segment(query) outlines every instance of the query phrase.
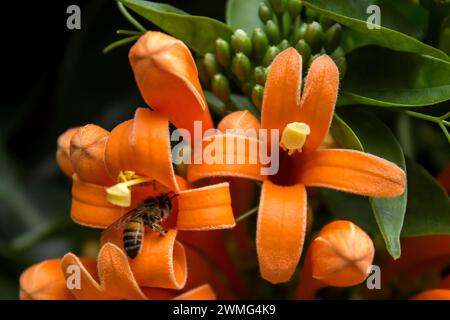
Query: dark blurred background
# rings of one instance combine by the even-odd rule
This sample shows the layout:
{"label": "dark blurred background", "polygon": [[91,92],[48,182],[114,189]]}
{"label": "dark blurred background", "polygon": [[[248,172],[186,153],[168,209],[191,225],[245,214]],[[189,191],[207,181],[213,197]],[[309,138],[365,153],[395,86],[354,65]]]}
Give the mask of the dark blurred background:
{"label": "dark blurred background", "polygon": [[[59,257],[70,251],[88,254],[98,238],[99,232],[73,224],[70,219],[70,181],[59,171],[55,159],[57,137],[68,128],[94,122],[109,130],[118,123],[131,117],[136,107],[142,104],[128,61],[127,55],[130,45],[119,48],[106,55],[101,54],[103,48],[121,37],[115,34],[116,29],[134,29],[120,14],[114,0],[77,1],[55,0],[51,1],[12,1],[2,5],[0,22],[2,35],[1,56],[0,163],[0,299],[16,299],[18,295],[18,279],[22,271],[31,264],[46,259]],[[211,16],[223,20],[225,0],[206,1],[200,0],[181,1],[165,1],[192,14]],[[81,7],[81,30],[68,30],[66,26],[67,8],[71,3]],[[139,20],[149,29],[158,29],[145,21]]]}

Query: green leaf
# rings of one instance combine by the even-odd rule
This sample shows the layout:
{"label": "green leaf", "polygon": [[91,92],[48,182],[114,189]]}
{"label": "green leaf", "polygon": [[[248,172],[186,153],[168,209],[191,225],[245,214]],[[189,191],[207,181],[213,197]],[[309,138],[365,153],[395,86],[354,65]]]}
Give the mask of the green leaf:
{"label": "green leaf", "polygon": [[247,34],[251,35],[254,29],[258,27],[263,28],[264,26],[259,17],[258,12],[259,4],[263,0],[228,0],[226,10],[226,23],[233,29],[242,29],[247,32]]}
{"label": "green leaf", "polygon": [[[357,139],[362,147],[363,151],[370,153],[393,162],[406,171],[406,167],[403,152],[398,142],[388,127],[381,121],[370,113],[356,109],[340,111],[339,115],[348,126],[347,130],[352,130],[354,135]],[[387,249],[393,258],[398,258],[401,252],[400,247],[400,237],[406,209],[407,197],[406,189],[403,194],[397,197],[391,198],[369,198],[369,202],[375,218],[386,244]],[[357,144],[351,134],[346,134],[347,139],[343,139],[339,136],[334,137],[338,143],[345,147],[349,146],[353,148]]]}
{"label": "green leaf", "polygon": [[186,43],[189,47],[200,54],[204,54],[208,52],[213,52],[215,48],[215,40],[219,37],[229,41],[231,37],[232,31],[226,24],[214,19],[206,17],[190,15],[176,8],[166,4],[154,2],[138,0],[119,0],[127,7],[162,29],[166,32]]}
{"label": "green leaf", "polygon": [[[312,8],[324,15],[329,17],[347,27],[362,34],[371,39],[370,43],[399,51],[411,52],[433,56],[441,59],[448,60],[449,58],[445,53],[414,38],[423,36],[424,32],[423,21],[425,12],[421,13],[422,8],[411,5],[405,9],[391,3],[395,1],[377,0],[306,0],[302,2],[308,7]],[[381,12],[381,29],[368,29],[367,24],[367,20],[371,14],[365,13],[369,5],[379,5]],[[407,5],[404,0],[403,2],[403,6]]]}
{"label": "green leaf", "polygon": [[402,236],[413,236],[437,234],[450,234],[450,201],[448,195],[438,182],[420,165],[414,161],[407,159],[408,179],[408,206],[404,226],[402,232]]}
{"label": "green leaf", "polygon": [[433,57],[410,53],[393,51],[382,48],[370,46],[353,51],[347,55],[347,74],[342,84],[342,90],[338,105],[353,104],[362,104],[386,107],[413,107],[436,104],[450,99],[450,63]]}

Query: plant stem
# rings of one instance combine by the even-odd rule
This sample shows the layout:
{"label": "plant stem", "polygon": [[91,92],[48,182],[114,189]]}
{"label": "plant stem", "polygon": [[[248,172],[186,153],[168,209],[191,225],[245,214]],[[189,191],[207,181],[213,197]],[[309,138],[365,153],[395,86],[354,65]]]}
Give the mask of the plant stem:
{"label": "plant stem", "polygon": [[143,33],[140,31],[130,30],[126,30],[120,29],[116,31],[116,34],[133,35],[140,35]]}
{"label": "plant stem", "polygon": [[134,26],[140,31],[143,32],[148,31],[136,20],[135,20],[127,10],[123,4],[119,1],[117,1],[117,4],[120,11],[125,18]]}
{"label": "plant stem", "polygon": [[449,144],[450,144],[450,134],[446,126],[450,126],[450,122],[445,120],[450,117],[450,112],[447,113],[440,117],[436,117],[408,110],[409,111],[404,111],[404,113],[410,116],[417,118],[435,123],[440,127],[444,134]]}
{"label": "plant stem", "polygon": [[127,43],[132,42],[136,40],[140,37],[140,35],[137,35],[122,39],[112,43],[103,49],[103,54],[106,54],[112,50]]}
{"label": "plant stem", "polygon": [[236,223],[237,223],[243,220],[257,212],[257,211],[259,207],[257,206],[253,208],[241,215],[237,218],[235,219]]}

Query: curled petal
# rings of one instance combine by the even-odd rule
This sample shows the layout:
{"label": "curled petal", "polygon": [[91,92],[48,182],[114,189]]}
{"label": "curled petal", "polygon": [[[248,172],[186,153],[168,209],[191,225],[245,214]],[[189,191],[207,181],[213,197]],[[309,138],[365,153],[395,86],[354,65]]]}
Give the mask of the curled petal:
{"label": "curled petal", "polygon": [[129,58],[134,74],[136,82],[144,99],[151,107],[164,115],[178,128],[183,128],[189,130],[192,137],[194,130],[194,121],[202,121],[202,126],[204,130],[214,127],[199,81],[195,62],[188,48],[183,42],[168,35],[158,32],[146,32],[130,50]]}
{"label": "curled petal", "polygon": [[276,185],[266,180],[262,186],[260,205],[258,215],[256,241],[260,271],[263,278],[273,283],[286,282],[291,278],[299,261],[301,254],[305,235],[306,225],[307,201],[305,188],[301,185],[297,185],[285,187]]}
{"label": "curled petal", "polygon": [[301,88],[302,74],[302,58],[295,49],[289,48],[276,56],[270,67],[270,71],[265,85],[261,117],[261,127],[267,129],[278,129],[281,133],[287,124],[296,121],[300,115],[300,109],[299,104]]}
{"label": "curled petal", "polygon": [[[165,236],[162,236],[158,233],[146,228],[140,252],[134,259],[129,259],[129,264],[139,286],[144,287],[155,287],[171,289],[180,289],[184,287],[187,278],[186,257],[183,245],[176,240],[176,230],[169,230]],[[102,237],[102,243],[112,242],[117,246],[123,249],[122,232],[113,232]]]}
{"label": "curled petal", "polygon": [[59,136],[57,142],[57,146],[56,159],[59,167],[63,172],[65,174],[69,177],[73,176],[74,170],[70,157],[70,143],[72,136],[78,131],[79,127],[69,129]]}
{"label": "curled petal", "polygon": [[345,150],[327,149],[325,150],[318,150],[304,158],[305,162],[301,170],[299,181],[307,186],[316,186],[330,188],[357,194],[376,197],[391,197],[400,195],[404,192],[406,180],[405,174],[403,170],[393,163],[370,154],[351,150]]}
{"label": "curled petal", "polygon": [[311,133],[306,140],[304,147],[306,151],[314,151],[322,144],[328,132],[332,119],[337,98],[339,83],[339,72],[337,66],[329,56],[323,55],[313,61],[307,75],[304,91],[302,97],[299,121],[308,124],[311,130]]}
{"label": "curled petal", "polygon": [[206,284],[190,290],[174,298],[174,300],[216,300],[217,298],[214,292],[210,286],[209,284]]}
{"label": "curled petal", "polygon": [[104,228],[110,225],[124,214],[132,208],[124,208],[113,205],[107,201],[105,187],[81,181],[76,174],[73,176],[72,187],[72,193],[71,216],[74,221],[82,225],[99,228]]}
{"label": "curled petal", "polygon": [[23,272],[20,277],[20,299],[25,300],[71,300],[75,298],[67,287],[65,278],[61,270],[61,259],[54,259],[41,262],[30,267]]}
{"label": "curled petal", "polygon": [[245,135],[245,130],[259,130],[260,126],[258,119],[252,114],[247,110],[237,111],[231,113],[223,118],[219,123],[217,127],[222,133],[226,133],[226,130],[233,130],[236,132],[242,131]]}
{"label": "curled petal", "polygon": [[420,293],[413,297],[412,300],[450,300],[450,290],[444,289],[431,289],[433,290],[428,290]]}
{"label": "curled petal", "polygon": [[114,182],[107,173],[104,161],[104,155],[105,147],[109,134],[109,132],[102,128],[93,124],[89,124],[79,129],[73,136],[70,143],[70,157],[75,172],[80,180],[87,182],[102,185],[110,185]]}
{"label": "curled petal", "polygon": [[229,187],[228,182],[199,188],[181,191],[178,198],[178,207],[177,228],[180,230],[203,230],[226,229],[234,227],[235,223],[231,203]]}
{"label": "curled petal", "polygon": [[368,270],[372,263],[374,255],[374,246],[372,240],[364,231],[354,224],[348,221],[334,221],[324,227],[313,241],[309,249],[311,253],[312,277],[321,281],[331,286],[350,286],[358,284],[365,280],[368,274]]}
{"label": "curled petal", "polygon": [[[260,141],[252,137],[248,137],[236,135],[220,135],[211,136],[203,141],[203,157],[201,163],[194,163],[189,165],[188,174],[188,181],[194,181],[205,178],[216,177],[228,177],[245,178],[257,180],[266,180],[268,176],[262,175],[261,171],[264,166],[261,162],[259,155]],[[206,161],[205,160],[210,154],[206,151],[212,149],[214,152],[213,159]]]}
{"label": "curled petal", "polygon": [[153,112],[145,108],[137,108],[134,119],[124,122],[113,129],[106,144],[105,155],[105,164],[110,176],[115,180],[121,171],[130,170],[135,172],[139,175],[152,178],[164,185],[171,190],[178,191],[178,185],[176,181],[171,159],[171,154],[168,122],[167,118],[156,112]]}

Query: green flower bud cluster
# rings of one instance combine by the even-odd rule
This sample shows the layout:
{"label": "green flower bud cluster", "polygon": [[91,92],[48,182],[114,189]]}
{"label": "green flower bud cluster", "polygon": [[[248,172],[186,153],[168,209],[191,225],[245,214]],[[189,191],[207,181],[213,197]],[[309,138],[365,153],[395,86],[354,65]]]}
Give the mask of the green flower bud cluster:
{"label": "green flower bud cluster", "polygon": [[259,4],[258,13],[263,27],[255,28],[251,35],[238,28],[234,33],[229,42],[223,39],[216,39],[215,53],[206,53],[198,63],[198,67],[200,78],[203,84],[212,90],[215,96],[222,100],[226,105],[230,105],[230,78],[249,97],[257,108],[261,108],[264,87],[268,71],[273,60],[280,52],[290,47],[294,48],[301,54],[303,61],[303,69],[304,75],[314,59],[323,54],[327,54],[336,62],[342,78],[345,74],[346,66],[345,54],[341,46],[342,36],[342,26],[329,18],[303,5],[301,0],[270,0]]}

